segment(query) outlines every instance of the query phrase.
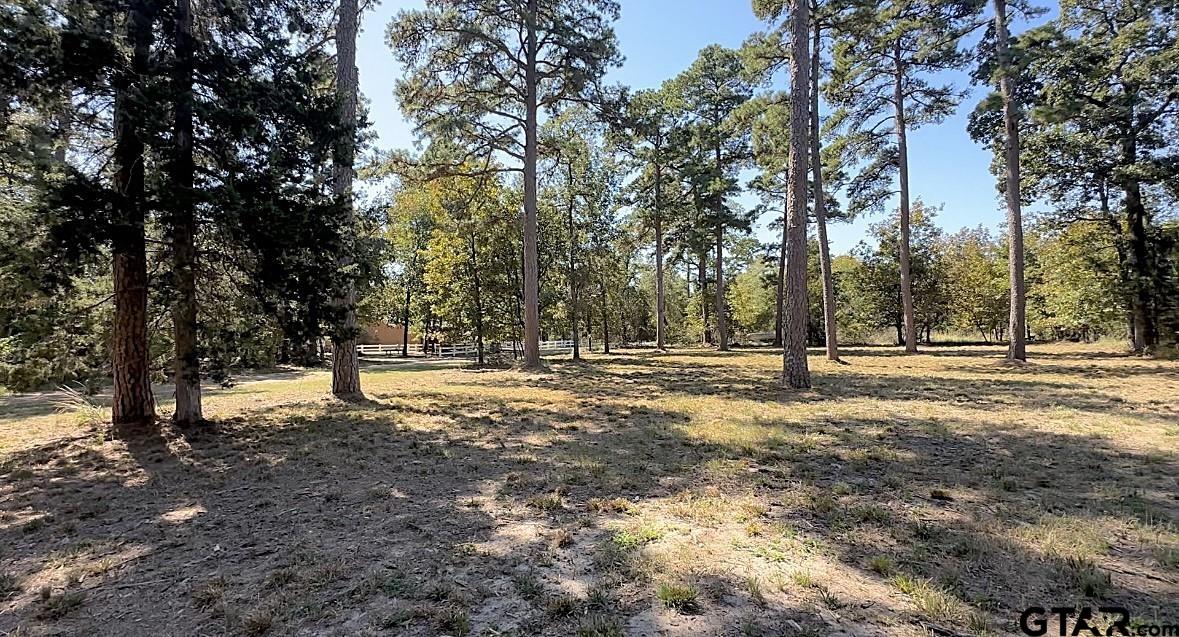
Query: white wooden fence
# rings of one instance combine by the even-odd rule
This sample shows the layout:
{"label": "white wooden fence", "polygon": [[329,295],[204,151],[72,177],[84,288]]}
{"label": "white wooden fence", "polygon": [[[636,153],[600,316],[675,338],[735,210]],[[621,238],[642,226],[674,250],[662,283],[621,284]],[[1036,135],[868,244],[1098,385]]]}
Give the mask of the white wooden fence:
{"label": "white wooden fence", "polygon": [[[430,355],[445,358],[471,358],[477,355],[477,346],[473,342],[463,344],[439,344]],[[383,357],[392,357],[401,356],[403,350],[401,344],[380,344],[378,345],[357,345],[357,351],[360,356]],[[553,341],[541,341],[540,346],[541,353],[556,353],[570,351],[573,346],[573,340],[557,340]],[[523,351],[522,343],[516,342],[513,349],[513,342],[502,342],[494,343],[485,343],[485,352],[492,352],[497,345],[500,351],[506,353],[514,351],[519,352]],[[425,355],[422,344],[409,344],[407,350],[409,356],[420,357]]]}

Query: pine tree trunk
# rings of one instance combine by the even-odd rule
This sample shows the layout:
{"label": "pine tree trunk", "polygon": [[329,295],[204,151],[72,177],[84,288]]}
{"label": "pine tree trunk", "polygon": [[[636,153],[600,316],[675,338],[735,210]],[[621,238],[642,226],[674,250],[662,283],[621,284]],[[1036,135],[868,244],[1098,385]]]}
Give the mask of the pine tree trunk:
{"label": "pine tree trunk", "polygon": [[702,345],[708,345],[712,343],[711,334],[709,328],[709,306],[707,294],[706,276],[706,254],[702,252],[698,258],[697,276],[703,324],[702,325]]}
{"label": "pine tree trunk", "polygon": [[408,357],[409,328],[410,314],[410,308],[412,287],[409,282],[407,275],[405,302],[402,318],[403,331],[402,338],[402,358]]}
{"label": "pine tree trunk", "polygon": [[729,351],[729,342],[725,306],[725,291],[723,269],[723,225],[718,223],[714,230],[715,236],[715,246],[716,256],[715,273],[716,277],[715,292],[715,310],[716,316],[718,351]]}
{"label": "pine tree trunk", "polygon": [[150,363],[147,332],[148,285],[145,230],[144,163],[144,146],[138,131],[144,115],[136,92],[142,89],[142,81],[148,69],[154,17],[149,2],[138,0],[130,4],[127,24],[128,38],[133,49],[130,74],[120,73],[117,79],[114,122],[116,143],[114,185],[117,196],[117,218],[112,229],[113,276],[115,307],[112,334],[112,359],[113,381],[112,420],[117,434],[123,437],[141,435],[155,424],[155,405],[150,382]]}
{"label": "pine tree trunk", "polygon": [[[333,193],[346,207],[349,212],[346,220],[349,232],[353,232],[352,196],[353,168],[355,156],[355,129],[357,121],[358,83],[356,63],[356,39],[359,22],[357,0],[341,0],[336,33],[337,59],[336,65],[337,93],[340,103],[340,123],[349,136],[338,144],[333,169]],[[342,299],[337,300],[346,312],[342,327],[333,339],[332,393],[337,397],[350,400],[362,398],[357,347],[358,324],[355,310],[356,300],[354,287],[350,283]]]}
{"label": "pine tree trunk", "polygon": [[806,249],[808,128],[810,59],[809,52],[809,0],[792,0],[790,24],[792,54],[790,59],[791,109],[789,165],[790,184],[787,194],[787,223],[784,228],[783,240],[787,247],[782,385],[793,388],[809,388],[811,383],[806,351],[808,314],[807,291],[807,256]]}
{"label": "pine tree trunk", "polygon": [[604,354],[610,354],[609,318],[607,292],[604,282],[600,282],[601,296],[601,317],[602,321],[603,351]]}
{"label": "pine tree trunk", "polygon": [[[783,240],[780,245],[777,268],[777,281],[775,299],[775,331],[773,347],[782,347],[784,324],[783,314],[785,309],[785,280],[787,243]],[[783,229],[789,226],[788,209],[783,210]]]}
{"label": "pine tree trunk", "polygon": [[477,365],[481,367],[485,364],[484,337],[485,328],[484,321],[484,312],[482,300],[482,290],[478,257],[476,236],[473,230],[468,235],[470,258],[470,265],[473,288],[473,295],[475,315],[476,335],[476,345]]}
{"label": "pine tree trunk", "polygon": [[811,53],[810,144],[810,160],[813,177],[814,201],[814,214],[817,228],[822,284],[825,343],[828,360],[839,361],[833,276],[832,272],[830,252],[827,235],[825,195],[823,188],[819,112],[819,87],[821,43],[821,28],[816,24],[813,30],[813,49]]}
{"label": "pine tree trunk", "polygon": [[567,174],[568,184],[567,221],[569,238],[568,273],[570,292],[570,314],[572,338],[572,360],[580,360],[580,353],[577,308],[578,300],[575,261],[576,231],[574,220],[574,180],[572,164],[570,161]]}
{"label": "pine tree trunk", "polygon": [[176,156],[171,169],[177,207],[173,217],[172,231],[173,263],[177,298],[173,307],[175,409],[173,420],[178,426],[191,426],[202,422],[200,376],[197,325],[198,304],[195,279],[196,257],[195,237],[196,233],[195,203],[193,197],[194,173],[193,146],[193,66],[194,46],[192,30],[191,0],[177,0],[175,19],[176,54],[175,77],[176,90],[175,131]]}
{"label": "pine tree trunk", "polygon": [[[724,294],[723,242],[724,232],[724,224],[720,219],[722,211],[717,210],[718,220],[714,229],[714,238],[716,259],[715,266],[715,284],[714,297],[717,332],[716,336],[719,351],[729,351],[729,345]],[[714,150],[715,156],[715,166],[718,176],[723,175],[722,151],[719,138]],[[718,127],[720,118],[716,117]]]}
{"label": "pine tree trunk", "polygon": [[907,153],[907,124],[905,112],[903,86],[904,71],[901,56],[901,44],[898,37],[895,45],[894,56],[894,93],[895,123],[898,151],[900,201],[899,206],[899,261],[902,307],[905,335],[905,351],[909,353],[917,353],[917,332],[912,291],[910,247],[910,204],[908,158]]}
{"label": "pine tree trunk", "polygon": [[524,207],[523,230],[524,256],[523,260],[524,282],[524,368],[535,369],[540,368],[539,331],[538,238],[537,202],[537,162],[538,158],[537,139],[537,36],[536,32],[537,10],[537,0],[527,0],[526,67],[525,71],[526,97],[524,184]]}
{"label": "pine tree trunk", "polygon": [[1129,238],[1128,269],[1133,279],[1133,286],[1131,294],[1131,314],[1133,318],[1133,350],[1138,353],[1148,353],[1158,345],[1157,330],[1152,309],[1151,281],[1153,274],[1150,267],[1150,250],[1147,229],[1147,212],[1143,202],[1140,184],[1137,180],[1130,178],[1124,187],[1125,206]]}
{"label": "pine tree trunk", "polygon": [[662,219],[662,172],[661,159],[659,155],[659,144],[657,141],[656,150],[655,174],[654,217],[655,249],[656,279],[656,306],[657,312],[656,323],[656,348],[663,351],[666,347],[666,306],[664,272],[664,249]]}
{"label": "pine tree trunk", "polygon": [[1006,10],[1006,0],[994,0],[996,36],[996,51],[1000,66],[1000,89],[1004,103],[1006,175],[1006,196],[1009,243],[1009,268],[1010,290],[1009,324],[1008,329],[1010,337],[1007,359],[1015,361],[1026,361],[1026,292],[1024,278],[1024,257],[1020,183],[1020,147],[1018,121],[1019,116],[1015,99],[1014,79],[1008,49],[1008,36]]}

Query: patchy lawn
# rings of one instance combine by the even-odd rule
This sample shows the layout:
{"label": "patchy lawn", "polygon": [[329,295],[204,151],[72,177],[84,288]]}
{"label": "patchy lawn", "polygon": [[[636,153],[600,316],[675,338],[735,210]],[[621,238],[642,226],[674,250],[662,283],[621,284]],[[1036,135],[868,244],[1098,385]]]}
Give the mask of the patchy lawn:
{"label": "patchy lawn", "polygon": [[1127,607],[1139,622],[1179,622],[1179,363],[1138,359],[1088,346],[1039,346],[1027,367],[1004,366],[999,348],[934,348],[910,358],[891,348],[849,348],[844,366],[812,358],[816,389],[799,393],[776,388],[780,357],[772,352],[629,352],[579,363],[552,360],[550,372],[532,375],[412,365],[370,368],[362,378],[370,403],[352,406],[326,399],[327,373],[296,374],[207,392],[206,403],[214,429],[128,445],[110,438],[93,422],[103,410],[76,405],[61,413],[46,398],[8,397],[0,406],[0,633],[98,635],[546,635],[592,637],[659,635],[1018,635],[1016,620],[1026,606],[1115,605]]}

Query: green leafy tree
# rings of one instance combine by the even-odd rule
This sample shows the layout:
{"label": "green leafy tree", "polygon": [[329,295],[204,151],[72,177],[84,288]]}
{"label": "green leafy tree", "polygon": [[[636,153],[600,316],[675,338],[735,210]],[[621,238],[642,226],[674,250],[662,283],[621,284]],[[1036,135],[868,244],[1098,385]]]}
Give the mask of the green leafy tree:
{"label": "green leafy tree", "polygon": [[523,235],[524,363],[531,368],[539,366],[540,304],[537,205],[538,118],[541,111],[558,109],[562,104],[596,99],[599,80],[608,68],[621,62],[611,24],[618,16],[618,4],[612,0],[573,0],[504,2],[500,0],[431,0],[423,10],[402,10],[390,26],[386,37],[407,74],[395,88],[404,113],[424,135],[442,140],[458,140],[469,152],[467,160],[497,153],[517,162],[523,179]]}
{"label": "green leafy tree", "polygon": [[[1053,202],[1060,220],[1100,219],[1110,230],[1117,248],[1128,312],[1128,331],[1135,351],[1147,351],[1158,345],[1158,308],[1166,297],[1167,281],[1157,275],[1166,270],[1158,221],[1174,203],[1179,151],[1173,132],[1179,112],[1179,101],[1174,88],[1179,80],[1174,7],[1113,0],[1091,2],[1062,1],[1059,16],[1044,27],[1029,30],[1012,43],[1011,57],[1022,79],[1016,93],[1021,102],[1033,105],[1021,131],[1021,180],[1028,198]],[[972,118],[971,132],[978,139],[992,142],[999,134],[1001,101],[993,96],[982,103]]]}
{"label": "green leafy tree", "polygon": [[1101,336],[1119,333],[1126,313],[1126,297],[1121,292],[1122,281],[1118,253],[1114,239],[1102,221],[1079,221],[1064,225],[1042,222],[1030,228],[1029,240],[1029,321],[1033,332],[1047,339],[1093,340]]}
{"label": "green leafy tree", "polygon": [[668,215],[674,209],[675,201],[680,194],[674,181],[672,152],[670,148],[677,131],[683,124],[684,112],[673,85],[666,82],[660,88],[636,92],[627,102],[625,116],[621,128],[621,146],[628,150],[640,170],[631,188],[644,227],[649,227],[653,235],[656,312],[656,348],[666,349],[668,324],[665,278],[666,242],[665,231]]}
{"label": "green leafy tree", "polygon": [[[946,0],[893,0],[883,3],[854,2],[837,22],[833,72],[825,92],[830,103],[838,109],[829,125],[848,134],[849,152],[868,158],[848,187],[851,211],[879,210],[894,193],[899,195],[899,217],[900,239],[897,245],[907,353],[916,351],[917,327],[914,311],[911,257],[911,213],[907,134],[912,128],[942,121],[958,104],[962,95],[949,85],[937,84],[935,74],[964,67],[969,57],[958,47],[962,37],[973,28],[978,8],[974,1]],[[891,187],[895,175],[897,191]]]}
{"label": "green leafy tree", "polygon": [[954,327],[967,331],[977,331],[986,342],[1002,339],[1009,328],[1009,277],[1006,271],[1006,257],[1003,253],[1004,245],[992,238],[983,227],[965,229],[944,238],[942,250],[945,276],[944,280],[951,309],[950,320]]}
{"label": "green leafy tree", "polygon": [[699,222],[711,230],[715,269],[714,306],[717,328],[717,345],[722,352],[730,349],[724,308],[725,288],[723,248],[727,229],[748,231],[752,219],[731,201],[739,190],[738,172],[749,160],[749,132],[736,116],[739,108],[752,97],[752,85],[744,79],[742,61],[738,52],[716,45],[703,48],[694,63],[673,81],[690,118],[690,151],[694,156],[690,178],[694,181],[693,190],[702,212]]}
{"label": "green leafy tree", "polygon": [[[335,101],[322,93],[326,56],[316,41],[321,28],[301,16],[322,15],[326,0],[267,0],[251,4],[247,20],[232,6],[211,5],[202,11],[201,29],[189,29],[186,3],[168,4],[95,0],[23,6],[4,16],[6,32],[22,35],[5,43],[30,65],[3,75],[2,89],[15,116],[4,120],[1,155],[29,168],[7,173],[12,188],[5,191],[4,215],[20,210],[33,222],[25,255],[52,276],[24,277],[46,299],[67,297],[71,288],[103,289],[92,285],[92,277],[110,275],[114,309],[102,350],[112,356],[109,371],[115,382],[113,415],[121,435],[140,431],[155,421],[149,382],[167,365],[183,390],[176,418],[182,425],[200,421],[198,360],[207,360],[211,371],[220,368],[227,350],[219,340],[259,325],[291,327],[309,341],[331,317],[322,302],[342,282],[336,258],[361,243],[341,240],[336,207],[319,178],[341,130],[331,121]],[[204,307],[203,294],[211,301],[243,296],[234,306],[250,316],[233,322]],[[168,335],[149,328],[161,322],[159,308],[172,308],[174,330]],[[95,324],[64,315],[47,323],[55,330]],[[11,333],[9,344],[24,344],[36,337],[34,329]],[[36,138],[29,155],[15,141]],[[80,315],[103,309],[78,306]],[[160,364],[170,349],[172,365]],[[147,277],[148,268],[164,276]]]}
{"label": "green leafy tree", "polygon": [[[898,220],[874,224],[871,229],[875,245],[861,242],[851,253],[860,264],[848,276],[848,300],[854,320],[864,329],[895,328],[897,344],[905,344],[904,308],[898,274],[900,267],[897,244],[901,240]],[[950,302],[946,285],[944,256],[942,252],[942,234],[934,222],[938,210],[928,207],[919,199],[914,202],[911,228],[913,281],[915,290],[922,293],[915,307],[915,323],[926,342],[930,342],[933,331],[947,324],[950,312]]]}
{"label": "green leafy tree", "polygon": [[[822,138],[820,124],[820,86],[824,72],[823,53],[830,33],[843,10],[841,2],[811,2],[809,15],[810,43],[809,114],[809,168],[812,176],[811,187],[812,214],[819,239],[817,246],[822,273],[820,284],[824,318],[824,338],[828,360],[839,361],[834,284],[827,234],[827,222],[829,214],[829,196],[825,189]],[[756,34],[745,44],[746,56],[753,71],[763,77],[773,73],[790,60],[788,49],[790,39],[781,20],[788,8],[784,0],[755,0],[753,4],[755,14],[761,19],[781,25],[769,32]],[[779,254],[784,278],[786,250],[784,244]],[[781,322],[779,318],[775,343],[781,344]],[[782,298],[781,285],[778,299]]]}

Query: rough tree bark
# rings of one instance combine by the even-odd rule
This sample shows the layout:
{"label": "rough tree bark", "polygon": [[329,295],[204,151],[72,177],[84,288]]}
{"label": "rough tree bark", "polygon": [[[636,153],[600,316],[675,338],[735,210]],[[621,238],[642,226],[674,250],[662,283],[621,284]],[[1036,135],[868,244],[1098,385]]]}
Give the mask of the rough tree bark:
{"label": "rough tree bark", "polygon": [[[773,347],[783,347],[783,314],[785,306],[785,279],[786,257],[786,241],[781,241],[779,250],[777,270],[777,280],[775,300],[775,331]],[[783,210],[783,228],[788,226],[788,209]]]}
{"label": "rough tree bark", "polygon": [[1018,123],[1019,115],[1015,101],[1015,86],[1008,48],[1006,0],[994,0],[996,36],[996,51],[1000,69],[1000,89],[1004,104],[1006,177],[1005,192],[1009,240],[1009,275],[1010,283],[1009,336],[1008,359],[1014,361],[1026,361],[1026,295],[1024,277],[1024,257],[1020,183],[1020,147]]}
{"label": "rough tree bark", "polygon": [[806,348],[808,309],[806,285],[807,256],[806,251],[808,131],[810,57],[808,53],[809,43],[809,0],[792,0],[790,23],[792,53],[790,63],[791,124],[788,166],[790,181],[787,197],[787,222],[783,231],[787,250],[782,385],[794,388],[809,388],[811,384]]}
{"label": "rough tree bark", "polygon": [[911,277],[910,238],[910,212],[909,173],[907,149],[907,125],[903,87],[904,69],[902,60],[901,43],[899,38],[895,41],[894,58],[894,85],[895,131],[897,139],[899,178],[899,261],[902,308],[904,327],[906,353],[917,353],[917,328],[915,319]]}
{"label": "rough tree bark", "polygon": [[[341,0],[336,31],[337,58],[336,63],[337,94],[340,101],[340,123],[350,136],[337,145],[333,169],[333,193],[342,201],[349,212],[345,223],[352,224],[352,192],[355,152],[354,130],[356,125],[358,94],[358,80],[356,64],[356,41],[359,19],[357,0]],[[337,397],[350,400],[362,398],[359,371],[359,361],[356,346],[359,331],[355,308],[356,300],[354,288],[350,283],[342,299],[337,300],[346,312],[342,327],[333,340],[332,393]]]}
{"label": "rough tree bark", "polygon": [[[1127,220],[1129,243],[1127,268],[1133,278],[1133,287],[1131,293],[1131,313],[1133,321],[1132,345],[1136,353],[1148,353],[1158,345],[1157,330],[1152,305],[1149,237],[1147,230],[1147,212],[1143,201],[1140,183],[1135,179],[1127,179],[1123,187]],[[1132,149],[1127,151],[1132,157],[1136,152]]]}
{"label": "rough tree bark", "polygon": [[606,287],[604,281],[600,281],[601,303],[601,313],[603,344],[603,354],[610,354],[609,319],[608,300]]}
{"label": "rough tree bark", "polygon": [[700,301],[702,313],[702,345],[708,345],[712,343],[711,333],[709,329],[709,306],[707,294],[706,274],[707,270],[706,265],[706,253],[702,252],[698,257],[697,272],[698,292],[700,296]]}
{"label": "rough tree bark", "polygon": [[[725,307],[725,290],[723,260],[724,223],[718,221],[714,230],[714,237],[716,258],[715,267],[715,310],[716,318],[718,351],[729,351],[729,342],[727,322]],[[715,151],[715,156],[717,175],[722,174],[722,151],[718,141]]]}
{"label": "rough tree bark", "polygon": [[155,424],[155,407],[150,380],[150,365],[147,337],[147,262],[146,258],[143,143],[138,133],[145,107],[138,92],[149,64],[154,16],[150,2],[136,0],[130,4],[127,23],[128,39],[132,47],[131,69],[117,75],[114,122],[116,139],[114,184],[117,197],[117,217],[111,230],[115,303],[112,339],[113,394],[112,421],[117,435],[134,437]]}
{"label": "rough tree bark", "polygon": [[[405,300],[402,317],[402,324],[403,328],[402,337],[402,357],[408,357],[409,329],[411,296],[412,287],[408,282],[408,276],[407,279]],[[412,272],[416,263],[416,253],[410,271]]]}
{"label": "rough tree bark", "polygon": [[572,360],[580,360],[580,354],[577,309],[578,300],[575,262],[576,232],[574,221],[574,179],[572,161],[568,166],[567,178],[568,182],[567,220],[569,236],[568,273],[570,292],[570,314],[572,338]]}
{"label": "rough tree bark", "polygon": [[716,277],[715,292],[715,310],[716,318],[718,351],[729,351],[729,342],[725,306],[725,290],[723,274],[723,226],[718,224],[715,229],[715,250],[716,254],[715,273]]}
{"label": "rough tree bark", "polygon": [[811,55],[810,139],[810,160],[813,177],[814,201],[814,213],[819,243],[826,353],[828,360],[839,361],[833,276],[831,268],[831,259],[827,236],[825,198],[823,186],[820,139],[819,104],[819,87],[821,43],[821,28],[815,23],[813,30],[813,48]]}
{"label": "rough tree bark", "polygon": [[484,311],[482,299],[482,290],[478,258],[476,234],[473,229],[468,234],[468,239],[470,259],[470,274],[472,278],[476,331],[476,343],[477,365],[481,367],[485,364],[485,357],[484,334],[485,330],[484,321]]}
{"label": "rough tree bark", "polygon": [[663,351],[666,347],[666,307],[664,273],[664,253],[662,219],[662,170],[660,152],[662,139],[657,136],[655,147],[655,167],[654,220],[655,243],[657,324],[656,328],[656,348]]}
{"label": "rough tree bark", "polygon": [[524,212],[523,216],[524,328],[524,359],[523,364],[526,369],[537,369],[541,365],[539,343],[538,231],[537,222],[537,162],[538,158],[537,139],[538,106],[537,101],[537,0],[527,0],[525,92],[525,111]]}
{"label": "rough tree bark", "polygon": [[197,232],[193,194],[194,176],[193,141],[193,69],[194,45],[192,27],[191,0],[177,0],[175,18],[176,62],[174,72],[176,99],[174,132],[175,136],[175,155],[171,168],[176,204],[171,226],[176,299],[173,306],[175,410],[173,420],[178,426],[191,426],[202,422],[200,369],[198,353],[195,237]]}

